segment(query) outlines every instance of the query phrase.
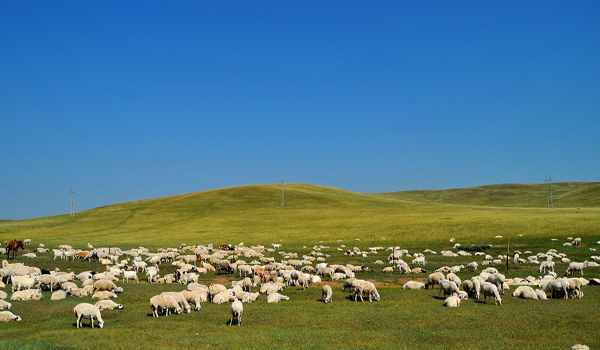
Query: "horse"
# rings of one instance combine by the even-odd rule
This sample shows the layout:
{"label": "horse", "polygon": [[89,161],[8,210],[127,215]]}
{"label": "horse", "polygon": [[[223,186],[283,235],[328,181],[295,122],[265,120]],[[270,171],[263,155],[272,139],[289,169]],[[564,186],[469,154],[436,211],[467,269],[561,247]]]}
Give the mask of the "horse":
{"label": "horse", "polygon": [[10,251],[13,251],[13,260],[16,256],[16,253],[20,247],[23,251],[24,249],[24,241],[17,241],[16,239],[12,239],[12,240],[6,242],[5,245],[6,250],[7,254],[7,258],[10,259]]}

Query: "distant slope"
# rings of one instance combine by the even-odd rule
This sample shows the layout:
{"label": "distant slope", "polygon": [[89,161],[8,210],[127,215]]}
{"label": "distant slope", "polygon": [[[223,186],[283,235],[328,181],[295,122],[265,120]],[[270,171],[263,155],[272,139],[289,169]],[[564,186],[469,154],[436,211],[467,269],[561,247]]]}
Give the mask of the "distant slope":
{"label": "distant slope", "polygon": [[[57,247],[60,243],[83,249],[91,242],[94,246],[145,247],[177,247],[181,244],[219,244],[244,242],[249,245],[280,243],[286,248],[307,246],[306,250],[317,244],[356,246],[362,247],[400,245],[405,247],[448,244],[448,239],[453,237],[465,244],[493,243],[495,235],[514,236],[525,234],[528,239],[547,239],[559,232],[565,236],[584,237],[597,241],[600,237],[600,206],[591,208],[599,196],[591,196],[592,191],[597,191],[597,185],[567,184],[553,184],[556,209],[517,207],[529,201],[533,204],[544,203],[536,198],[535,193],[540,191],[539,185],[502,185],[471,189],[443,191],[415,191],[382,195],[363,194],[327,187],[303,184],[285,184],[285,206],[281,207],[281,184],[232,187],[182,195],[117,204],[75,213],[74,217],[63,215],[25,220],[0,222],[0,240],[31,238],[33,247],[43,242],[47,247]],[[564,198],[579,202],[581,209],[559,209],[559,204],[564,206]]]}
{"label": "distant slope", "polygon": [[[423,203],[452,204],[503,207],[534,207],[543,208],[547,207],[546,188],[545,184],[500,184],[466,188],[442,190],[418,190],[378,194],[377,196]],[[600,182],[564,182],[551,184],[554,208],[600,207]]]}

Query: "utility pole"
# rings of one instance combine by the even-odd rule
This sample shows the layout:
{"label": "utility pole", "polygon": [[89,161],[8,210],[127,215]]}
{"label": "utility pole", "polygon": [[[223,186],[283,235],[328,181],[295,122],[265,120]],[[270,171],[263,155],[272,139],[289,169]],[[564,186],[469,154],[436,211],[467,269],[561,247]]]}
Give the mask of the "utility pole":
{"label": "utility pole", "polygon": [[545,177],[546,190],[547,202],[547,208],[553,208],[552,192],[551,185],[552,180],[550,175],[547,177]]}
{"label": "utility pole", "polygon": [[550,207],[553,208],[552,191],[551,185],[552,181],[550,174],[548,178],[549,182],[550,196]]}
{"label": "utility pole", "polygon": [[282,175],[282,202],[281,206],[284,206],[284,180]]}
{"label": "utility pole", "polygon": [[74,208],[74,204],[75,190],[74,192],[73,187],[71,187],[71,192],[70,190],[71,195],[71,199],[70,214],[71,217],[74,217],[74,212],[75,214]]}
{"label": "utility pole", "polygon": [[510,237],[509,235],[507,246],[506,264],[506,273],[508,273],[509,258],[510,246]]}

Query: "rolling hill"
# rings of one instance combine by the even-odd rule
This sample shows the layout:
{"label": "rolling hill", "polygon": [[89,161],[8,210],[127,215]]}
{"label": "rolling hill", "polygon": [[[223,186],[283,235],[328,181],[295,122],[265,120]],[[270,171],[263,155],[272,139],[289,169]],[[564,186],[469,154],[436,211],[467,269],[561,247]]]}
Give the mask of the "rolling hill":
{"label": "rolling hill", "polygon": [[545,193],[542,185],[498,185],[443,191],[414,191],[383,194],[362,194],[321,186],[302,184],[286,184],[286,206],[281,206],[281,188],[279,184],[232,187],[182,195],[112,205],[76,213],[75,218],[64,215],[26,220],[0,222],[0,239],[31,238],[35,241],[53,244],[65,242],[83,248],[89,241],[95,245],[118,245],[124,247],[136,247],[142,245],[150,247],[213,242],[217,244],[245,241],[251,244],[283,243],[289,245],[362,241],[360,244],[391,245],[439,244],[452,237],[476,244],[489,242],[496,235],[515,236],[522,234],[541,238],[551,235],[600,236],[599,183],[553,183],[555,209],[545,209]]}

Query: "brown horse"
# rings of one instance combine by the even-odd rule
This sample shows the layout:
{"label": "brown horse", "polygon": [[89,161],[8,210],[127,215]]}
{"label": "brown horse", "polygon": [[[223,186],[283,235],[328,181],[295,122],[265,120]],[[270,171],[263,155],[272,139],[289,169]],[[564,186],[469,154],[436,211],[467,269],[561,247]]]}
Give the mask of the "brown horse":
{"label": "brown horse", "polygon": [[12,240],[6,242],[5,245],[8,260],[9,258],[10,260],[10,252],[13,251],[13,260],[16,256],[16,253],[20,247],[23,251],[24,249],[24,242],[22,241],[17,241],[16,239],[12,239]]}

